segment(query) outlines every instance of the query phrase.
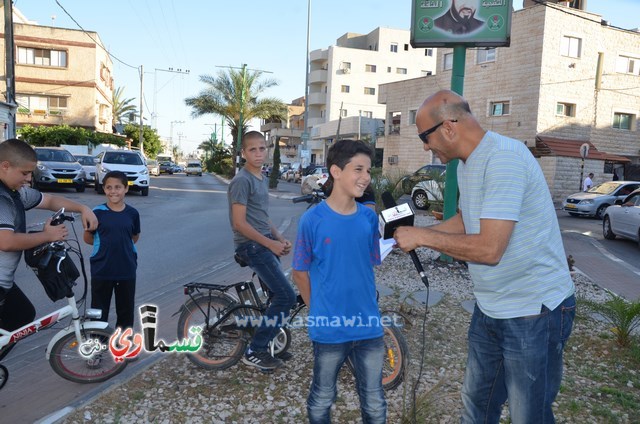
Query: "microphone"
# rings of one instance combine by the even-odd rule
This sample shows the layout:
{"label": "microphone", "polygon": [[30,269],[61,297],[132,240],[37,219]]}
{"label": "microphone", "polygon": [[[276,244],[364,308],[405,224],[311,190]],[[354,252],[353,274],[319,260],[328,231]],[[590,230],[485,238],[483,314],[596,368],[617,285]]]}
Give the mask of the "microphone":
{"label": "microphone", "polygon": [[[398,205],[390,192],[384,191],[381,196],[385,209],[380,214],[380,232],[384,239],[391,238],[396,228],[400,226],[412,226],[414,221],[414,213],[410,206],[406,203]],[[418,257],[414,249],[409,252],[409,254],[422,281],[428,289],[429,287],[428,278]],[[408,209],[409,214],[406,213]]]}

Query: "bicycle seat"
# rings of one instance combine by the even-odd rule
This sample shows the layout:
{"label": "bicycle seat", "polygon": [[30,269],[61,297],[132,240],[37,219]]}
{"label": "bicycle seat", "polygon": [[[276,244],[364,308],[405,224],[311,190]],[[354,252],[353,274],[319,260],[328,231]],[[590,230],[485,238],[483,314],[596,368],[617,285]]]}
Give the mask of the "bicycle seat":
{"label": "bicycle seat", "polygon": [[241,267],[245,267],[249,265],[236,253],[235,255],[234,253],[234,259]]}

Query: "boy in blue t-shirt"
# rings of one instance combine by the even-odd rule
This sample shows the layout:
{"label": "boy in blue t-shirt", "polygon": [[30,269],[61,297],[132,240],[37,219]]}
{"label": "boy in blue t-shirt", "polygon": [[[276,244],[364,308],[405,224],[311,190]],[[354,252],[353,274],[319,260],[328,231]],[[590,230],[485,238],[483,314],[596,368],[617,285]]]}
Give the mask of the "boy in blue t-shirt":
{"label": "boy in blue t-shirt", "polygon": [[92,209],[100,222],[96,231],[84,231],[84,241],[95,246],[90,258],[91,270],[91,307],[102,310],[102,321],[108,321],[112,294],[115,293],[116,312],[117,316],[116,327],[123,329],[133,327],[134,317],[134,305],[137,263],[137,251],[134,244],[138,241],[140,232],[140,220],[138,211],[124,202],[125,196],[128,190],[128,182],[125,174],[120,171],[111,171],[106,174],[103,180],[103,187],[107,198],[107,202]]}
{"label": "boy in blue t-shirt", "polygon": [[371,181],[370,171],[373,152],[369,146],[360,141],[339,140],[330,148],[327,159],[332,189],[328,199],[304,214],[300,219],[293,260],[293,279],[309,309],[308,330],[314,349],[314,364],[313,379],[307,403],[307,412],[311,423],[330,422],[330,410],[336,395],[336,383],[338,372],[348,357],[354,365],[363,423],[384,423],[386,419],[386,403],[382,386],[382,373],[384,352],[383,333],[377,301],[373,266],[380,264],[378,220],[374,210],[356,202],[356,198],[361,197]]}

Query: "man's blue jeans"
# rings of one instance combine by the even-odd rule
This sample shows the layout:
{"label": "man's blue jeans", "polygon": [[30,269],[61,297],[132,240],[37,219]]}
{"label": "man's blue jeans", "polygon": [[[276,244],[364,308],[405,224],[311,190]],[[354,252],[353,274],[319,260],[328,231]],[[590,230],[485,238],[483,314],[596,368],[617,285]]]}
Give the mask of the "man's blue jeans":
{"label": "man's blue jeans", "polygon": [[382,386],[382,372],[384,353],[384,346],[383,337],[372,339],[355,341],[336,344],[313,343],[314,353],[314,362],[313,379],[309,396],[307,402],[308,417],[311,424],[326,424],[331,422],[330,415],[330,410],[337,394],[336,387],[338,372],[348,357],[354,366],[358,394],[360,399],[363,424],[386,423],[386,403]]}
{"label": "man's blue jeans", "polygon": [[261,327],[257,328],[250,345],[251,351],[267,351],[269,342],[276,336],[285,319],[289,316],[291,309],[296,302],[296,296],[291,284],[283,273],[278,256],[259,243],[251,241],[238,246],[236,252],[268,287],[272,294],[271,303],[263,316],[272,322],[268,325],[264,322]]}
{"label": "man's blue jeans", "polygon": [[468,334],[469,351],[462,393],[463,408],[462,423],[499,423],[503,403],[508,399],[511,422],[521,424],[533,423],[544,424],[555,422],[552,406],[560,387],[563,369],[563,349],[571,333],[575,312],[576,302],[573,294],[552,311],[543,306],[540,314],[512,319],[494,319],[483,314],[476,304]]}

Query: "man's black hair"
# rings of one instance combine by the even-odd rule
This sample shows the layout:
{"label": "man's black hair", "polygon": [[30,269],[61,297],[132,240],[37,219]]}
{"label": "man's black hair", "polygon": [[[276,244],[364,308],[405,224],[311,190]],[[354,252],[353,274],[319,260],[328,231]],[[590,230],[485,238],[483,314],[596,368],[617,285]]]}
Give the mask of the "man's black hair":
{"label": "man's black hair", "polygon": [[13,138],[0,143],[0,162],[7,161],[14,166],[19,165],[24,162],[37,162],[37,156],[35,151],[32,147],[22,140]]}
{"label": "man's black hair", "polygon": [[249,131],[243,135],[241,144],[241,148],[244,149],[246,141],[246,140],[256,138],[260,138],[265,141],[266,141],[265,137],[261,132],[257,131]]}
{"label": "man's black hair", "polygon": [[[373,149],[366,143],[360,140],[344,139],[335,142],[328,152],[326,165],[330,172],[331,165],[335,165],[342,169],[348,164],[355,155],[360,154],[367,155],[373,162]],[[328,179],[332,180],[331,173]]]}

